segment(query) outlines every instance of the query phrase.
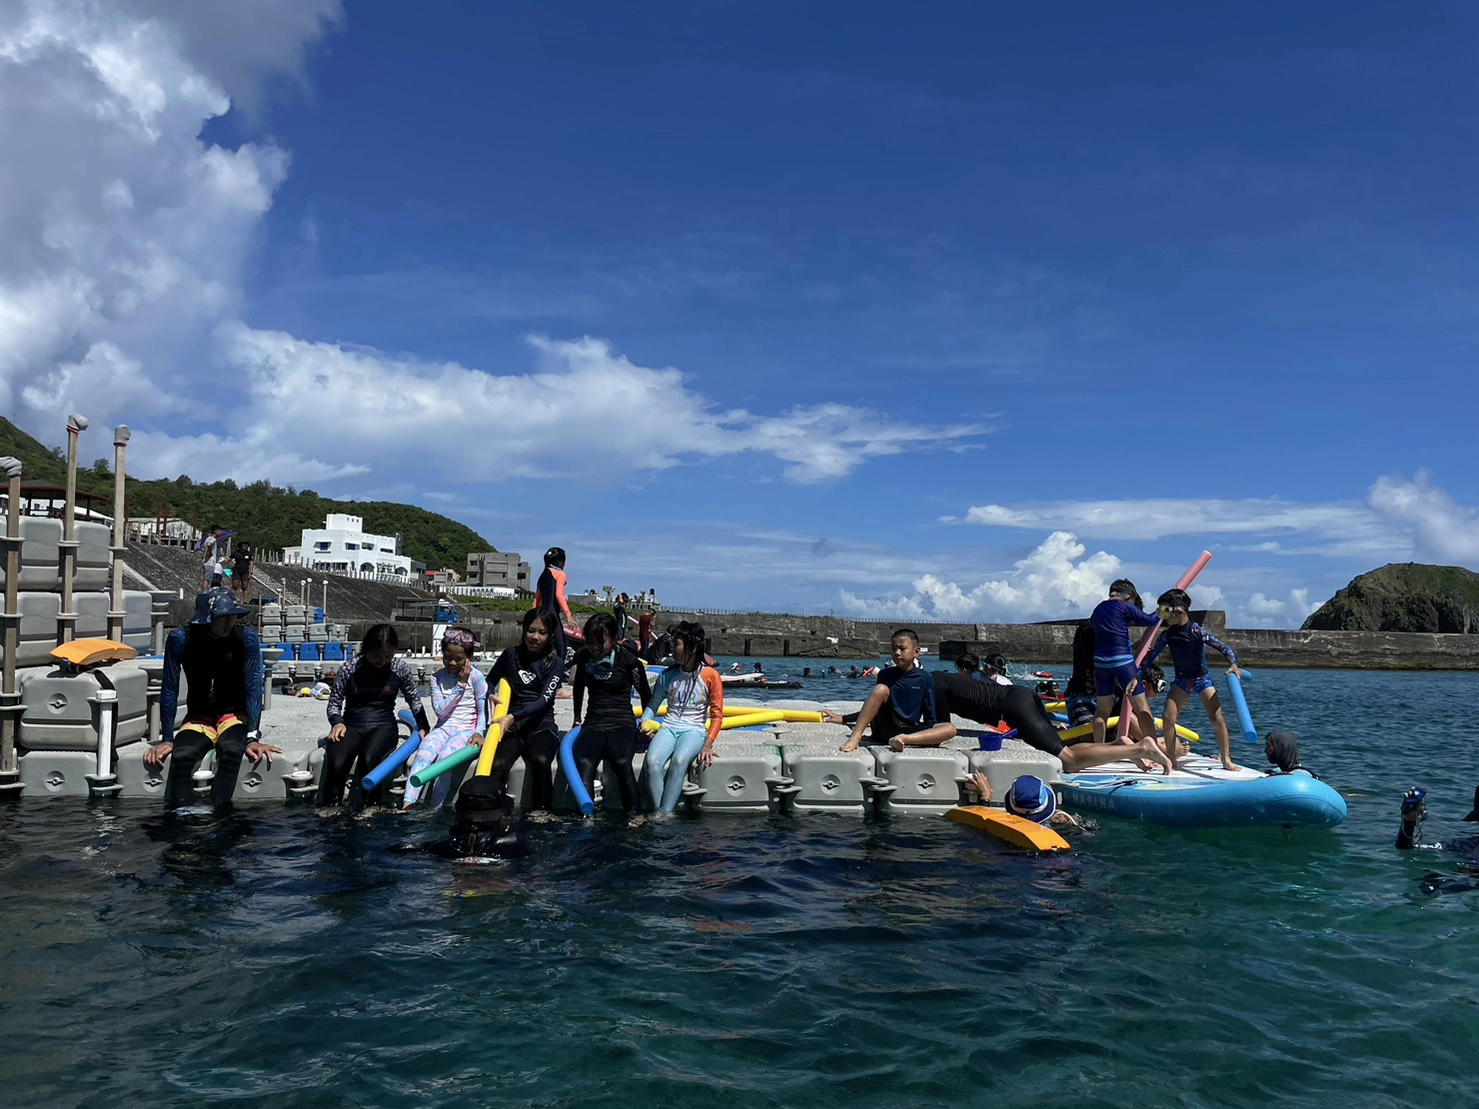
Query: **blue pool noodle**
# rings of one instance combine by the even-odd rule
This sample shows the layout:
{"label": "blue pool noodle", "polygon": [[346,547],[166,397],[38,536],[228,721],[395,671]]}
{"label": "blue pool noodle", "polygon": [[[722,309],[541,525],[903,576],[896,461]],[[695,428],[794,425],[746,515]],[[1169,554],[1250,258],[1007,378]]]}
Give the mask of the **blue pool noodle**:
{"label": "blue pool noodle", "polygon": [[1230,671],[1227,675],[1230,695],[1245,742],[1249,744],[1259,743],[1259,737],[1250,714],[1239,677]]}
{"label": "blue pool noodle", "polygon": [[573,748],[581,729],[577,726],[567,733],[561,742],[559,753],[560,764],[572,794],[582,814],[588,815],[594,811],[594,804],[584,785],[574,759]]}
{"label": "blue pool noodle", "polygon": [[361,789],[367,793],[376,789],[399,768],[407,762],[419,747],[422,738],[414,717],[408,710],[401,710],[397,718],[407,723],[410,729],[410,736],[386,758],[366,775],[361,782]]}

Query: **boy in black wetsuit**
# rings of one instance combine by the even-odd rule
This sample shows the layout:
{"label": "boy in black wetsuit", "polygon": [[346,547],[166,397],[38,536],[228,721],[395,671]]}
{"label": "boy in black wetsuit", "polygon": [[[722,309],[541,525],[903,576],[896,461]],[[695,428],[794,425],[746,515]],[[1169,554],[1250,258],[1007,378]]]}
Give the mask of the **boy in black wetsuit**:
{"label": "boy in black wetsuit", "polygon": [[[1427,791],[1416,787],[1405,794],[1401,806],[1401,824],[1394,846],[1399,850],[1435,850],[1460,857],[1459,868],[1469,873],[1479,873],[1479,835],[1444,840],[1436,844],[1422,843],[1422,827],[1427,815],[1425,799]],[[1428,873],[1419,880],[1423,892],[1427,894],[1470,892],[1479,889],[1471,880],[1433,873]],[[1479,788],[1476,788],[1473,809],[1462,819],[1466,822],[1479,822]]]}
{"label": "boy in black wetsuit", "polygon": [[892,666],[884,668],[858,716],[851,735],[840,749],[845,752],[856,751],[870,725],[874,742],[887,741],[892,750],[901,751],[907,746],[939,746],[957,734],[954,726],[947,717],[942,723],[937,717],[932,677],[916,664],[920,652],[918,635],[913,629],[896,630],[891,639]]}

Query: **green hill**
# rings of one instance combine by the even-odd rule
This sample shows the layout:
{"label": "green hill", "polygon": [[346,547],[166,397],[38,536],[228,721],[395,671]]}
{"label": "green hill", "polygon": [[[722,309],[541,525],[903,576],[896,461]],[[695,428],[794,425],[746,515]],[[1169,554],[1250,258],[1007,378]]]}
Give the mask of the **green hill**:
{"label": "green hill", "polygon": [[1413,564],[1390,564],[1357,577],[1308,618],[1302,627],[1307,630],[1479,633],[1479,574],[1460,567]]}
{"label": "green hill", "polygon": [[[399,503],[332,500],[309,490],[278,487],[263,479],[241,487],[231,480],[198,484],[185,475],[172,480],[143,481],[127,479],[128,514],[135,518],[163,511],[206,528],[217,522],[263,550],[298,545],[301,529],[321,527],[328,512],[360,515],[368,532],[402,536],[404,553],[432,569],[448,567],[462,571],[469,553],[496,550],[488,541],[464,525],[439,514]],[[24,465],[23,481],[63,485],[66,477],[64,449],[48,447],[0,417],[0,454],[18,457]],[[113,453],[110,428],[85,431],[81,440],[82,458],[77,482],[80,490],[112,497],[113,480],[109,468]]]}

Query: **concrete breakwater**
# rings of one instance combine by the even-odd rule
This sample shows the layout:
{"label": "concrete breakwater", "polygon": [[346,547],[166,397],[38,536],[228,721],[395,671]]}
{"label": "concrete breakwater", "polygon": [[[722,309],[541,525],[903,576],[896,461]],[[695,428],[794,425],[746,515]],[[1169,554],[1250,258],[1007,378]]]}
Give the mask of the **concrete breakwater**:
{"label": "concrete breakwater", "polygon": [[[1313,631],[1227,628],[1225,612],[1214,610],[1193,614],[1201,623],[1231,646],[1250,667],[1409,669],[1418,670],[1479,670],[1479,635],[1419,633]],[[869,658],[887,654],[891,632],[906,621],[863,621],[837,618],[759,614],[721,615],[665,610],[658,616],[661,627],[682,619],[695,619],[706,626],[715,655],[794,656],[800,658]],[[1025,624],[912,623],[926,646],[948,661],[967,649],[975,653],[1000,652],[1010,660],[1070,664],[1077,621]],[[1213,664],[1221,657],[1211,652]]]}

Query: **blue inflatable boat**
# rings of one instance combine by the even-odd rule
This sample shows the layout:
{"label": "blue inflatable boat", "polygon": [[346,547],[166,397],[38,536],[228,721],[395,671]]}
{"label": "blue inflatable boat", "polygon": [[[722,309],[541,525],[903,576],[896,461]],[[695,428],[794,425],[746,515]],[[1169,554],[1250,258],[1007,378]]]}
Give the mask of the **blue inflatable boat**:
{"label": "blue inflatable boat", "polygon": [[1184,757],[1172,775],[1141,772],[1130,762],[1108,764],[1085,772],[1065,774],[1061,789],[1065,806],[1083,813],[1141,820],[1170,827],[1202,828],[1277,826],[1329,827],[1343,822],[1348,811],[1344,799],[1328,784],[1302,773],[1268,775],[1249,769],[1224,771],[1218,760],[1199,756]]}

